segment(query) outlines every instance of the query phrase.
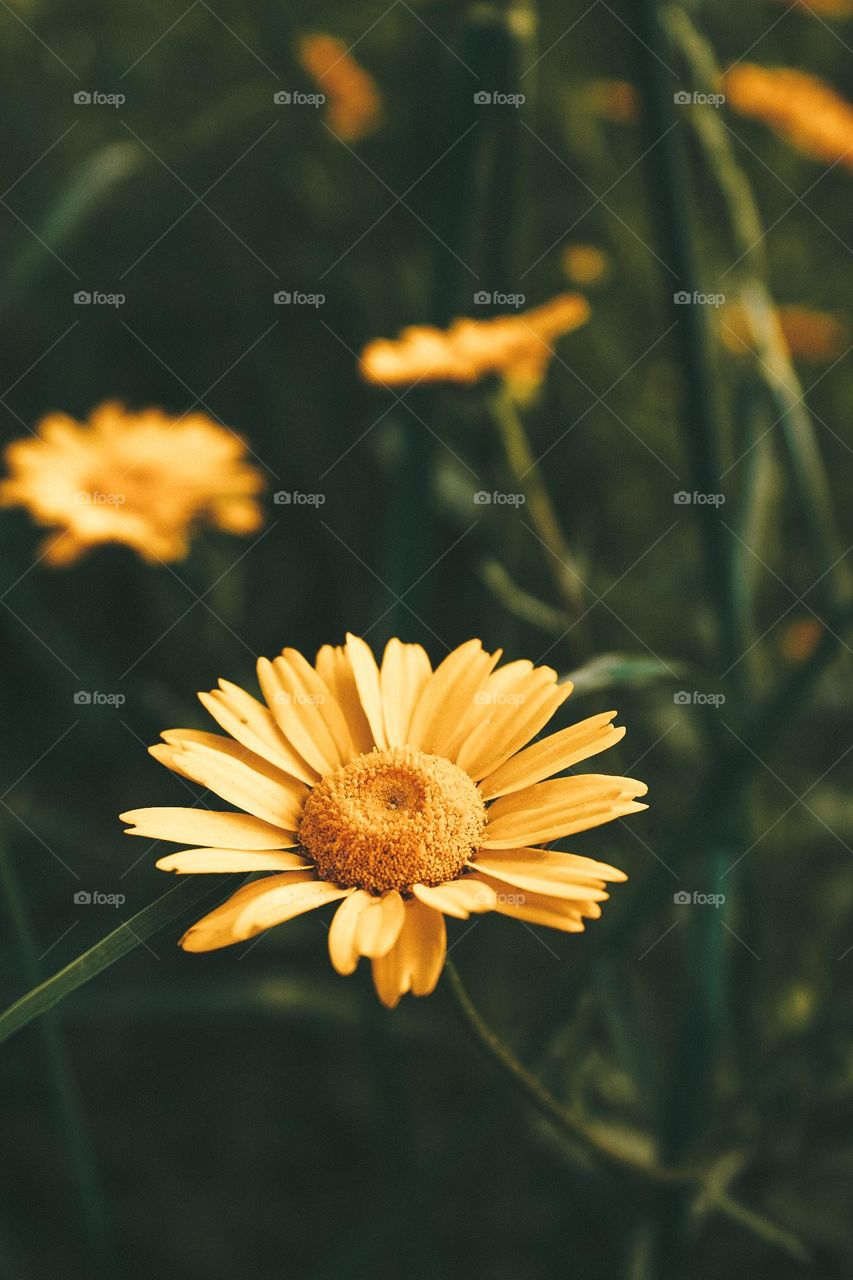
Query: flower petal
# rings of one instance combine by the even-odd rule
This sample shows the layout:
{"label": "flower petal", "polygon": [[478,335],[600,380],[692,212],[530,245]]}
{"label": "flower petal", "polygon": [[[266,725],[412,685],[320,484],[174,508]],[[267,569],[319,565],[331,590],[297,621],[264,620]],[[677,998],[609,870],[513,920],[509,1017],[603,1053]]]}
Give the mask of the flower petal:
{"label": "flower petal", "polygon": [[266,893],[246,904],[234,921],[234,931],[245,937],[250,937],[303,913],[350,895],[356,891],[352,888],[342,888],[330,882],[312,877],[302,881],[301,876],[306,873],[296,872],[289,875],[273,878],[281,882]]}
{"label": "flower petal", "polygon": [[153,756],[172,770],[212,791],[228,802],[239,806],[251,814],[285,830],[295,832],[298,827],[306,788],[294,782],[290,786],[266,776],[247,764],[202,744],[188,741],[180,744],[152,746],[149,750]]}
{"label": "flower petal", "polygon": [[285,739],[268,708],[244,690],[220,678],[220,689],[199,693],[199,698],[207,711],[227,733],[250,750],[291,775],[310,785],[317,781],[319,776],[298,754]]}
{"label": "flower petal", "polygon": [[239,872],[248,873],[266,871],[284,872],[294,870],[313,870],[311,862],[299,854],[288,851],[257,851],[206,847],[187,849],[170,854],[158,860],[156,864],[158,869],[182,874],[193,873],[228,873]]}
{"label": "flower petal", "polygon": [[[323,704],[335,702],[325,684],[308,663],[304,664],[312,674],[310,682],[303,679],[303,671],[284,657],[278,657],[272,662],[264,658],[258,660],[257,673],[263,694],[281,731],[294,749],[322,776],[339,768],[351,747],[348,732],[343,728],[344,741],[335,739],[326,722]],[[344,725],[342,714],[335,704],[340,723]]]}
{"label": "flower petal", "polygon": [[169,807],[137,809],[121,813],[120,820],[134,824],[125,834],[142,836],[152,839],[164,839],[180,843],[193,842],[207,846],[226,848],[236,847],[248,850],[276,850],[292,848],[297,843],[295,836],[280,828],[248,814],[233,812],[215,812],[192,808]]}
{"label": "flower petal", "polygon": [[348,650],[343,646],[324,645],[318,652],[315,664],[317,671],[332,692],[346,720],[354,747],[359,754],[369,752],[375,745],[374,737],[360,698]]}
{"label": "flower petal", "polygon": [[387,747],[379,671],[373,653],[364,640],[347,632],[346,647],[360,700],[372,732],[375,744],[380,747]]}
{"label": "flower petal", "polygon": [[625,727],[614,727],[610,723],[616,715],[615,711],[591,717],[554,734],[516,754],[483,780],[480,790],[485,801],[516,791],[552,776],[616,744],[625,734]]}
{"label": "flower petal", "polygon": [[456,762],[477,782],[488,776],[539,732],[571,693],[572,686],[569,682],[559,687],[556,683],[556,672],[548,668],[536,668],[528,674],[520,675],[508,688],[494,682],[501,673],[496,671],[481,693],[483,719],[471,732],[459,750]]}
{"label": "flower petal", "polygon": [[646,809],[647,805],[634,803],[634,796],[646,794],[646,785],[633,779],[591,774],[547,781],[498,799],[488,810],[488,823],[480,846],[485,849],[509,848],[549,841],[583,830],[590,829],[624,815]]}
{"label": "flower petal", "polygon": [[584,916],[601,914],[597,903],[567,901],[542,894],[519,890],[507,892],[507,885],[483,875],[483,882],[496,890],[496,904],[494,910],[498,913],[528,922],[543,925],[565,932],[584,932]]}
{"label": "flower petal", "polygon": [[494,909],[496,901],[496,892],[481,880],[466,876],[466,877],[435,886],[414,885],[413,892],[418,899],[430,908],[461,919],[467,919],[472,912],[482,913]]}
{"label": "flower petal", "polygon": [[406,901],[404,923],[396,944],[386,955],[372,959],[372,972],[377,994],[384,1005],[389,1008],[395,1007],[403,995],[410,991],[417,996],[428,995],[433,991],[443,968],[446,951],[446,930],[443,914],[428,907],[415,898]]}
{"label": "flower petal", "polygon": [[501,656],[500,650],[491,655],[483,650],[481,641],[473,639],[453,650],[439,665],[426,682],[413,712],[408,733],[408,745],[425,752],[453,759],[454,753],[449,749],[494,666]]}
{"label": "flower petal", "polygon": [[404,643],[395,638],[391,638],[385,648],[380,674],[380,682],[387,742],[389,747],[402,746],[408,744],[408,733],[414,708],[432,672],[429,657],[421,645]]}
{"label": "flower petal", "polygon": [[355,944],[360,955],[372,958],[384,956],[396,943],[403,925],[406,913],[403,899],[395,889],[378,896],[373,896],[371,902],[361,911],[357,928]]}
{"label": "flower petal", "polygon": [[240,888],[223,903],[189,928],[180,941],[181,948],[193,952],[205,952],[234,944],[251,935],[239,932],[235,927],[237,919],[246,907],[285,884],[301,883],[313,886],[317,883],[315,874],[305,871],[264,877]]}
{"label": "flower petal", "polygon": [[372,900],[372,895],[362,889],[358,889],[341,903],[335,914],[329,930],[328,941],[330,959],[337,972],[345,976],[353,973],[357,966],[360,954],[356,944],[356,937],[360,916]]}

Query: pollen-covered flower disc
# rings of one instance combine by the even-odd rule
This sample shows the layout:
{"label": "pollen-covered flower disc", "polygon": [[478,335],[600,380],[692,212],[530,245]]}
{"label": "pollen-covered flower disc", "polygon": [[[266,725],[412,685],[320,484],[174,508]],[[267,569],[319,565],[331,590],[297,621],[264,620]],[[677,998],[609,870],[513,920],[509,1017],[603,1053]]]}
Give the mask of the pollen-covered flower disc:
{"label": "pollen-covered flower disc", "polygon": [[159,859],[158,868],[179,873],[263,873],[190,928],[180,943],[189,952],[228,946],[327,903],[338,903],[329,931],[330,960],[339,974],[352,974],[362,956],[370,959],[378,997],[390,1008],[405,994],[428,995],[437,983],[446,955],[445,915],[465,919],[471,914],[491,911],[574,933],[600,915],[607,884],[627,877],[611,865],[542,845],[643,809],[644,784],[633,779],[593,773],[556,776],[617,743],[625,732],[612,723],[617,712],[603,712],[533,742],[571,692],[554,670],[521,660],[498,666],[501,652],[489,653],[474,639],[452,651],[434,670],[423,647],[391,639],[379,665],[366,642],[350,634],[344,646],[323,646],[312,665],[294,648],[257,664],[263,702],[226,680],[199,698],[225,735],[185,729],[168,730],[150,752],[166,766],[234,806],[226,812],[179,807],[138,809],[122,815],[132,834],[191,846]]}

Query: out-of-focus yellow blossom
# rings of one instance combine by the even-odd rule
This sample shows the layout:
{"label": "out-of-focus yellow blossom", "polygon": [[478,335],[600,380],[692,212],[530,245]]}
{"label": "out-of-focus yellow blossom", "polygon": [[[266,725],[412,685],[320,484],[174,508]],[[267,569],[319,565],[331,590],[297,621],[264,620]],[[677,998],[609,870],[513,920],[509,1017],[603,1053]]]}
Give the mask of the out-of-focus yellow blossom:
{"label": "out-of-focus yellow blossom", "polygon": [[594,114],[614,123],[629,124],[637,121],[640,114],[640,99],[636,87],[630,82],[618,79],[602,78],[592,82],[584,92],[585,103]]}
{"label": "out-of-focus yellow blossom", "polygon": [[853,106],[817,77],[792,68],[767,68],[744,62],[731,68],[724,77],[724,89],[728,105],[739,114],[762,121],[803,154],[811,158],[853,169]]}
{"label": "out-of-focus yellow blossom", "polygon": [[[853,0],[793,0],[794,6],[818,16],[833,19],[844,19],[853,16]],[[780,4],[787,8],[792,7],[792,0],[776,0],[776,3]]]}
{"label": "out-of-focus yellow blossom", "polygon": [[[849,329],[846,323],[833,314],[796,305],[782,305],[776,309],[776,319],[791,356],[800,361],[808,363],[821,363],[831,361],[842,355],[849,344]],[[748,313],[740,303],[734,303],[727,306],[721,314],[721,330],[724,343],[734,354],[745,355],[755,349],[756,340],[751,328]]]}
{"label": "out-of-focus yellow blossom", "polygon": [[156,408],[133,413],[114,403],[105,403],[93,412],[88,423],[80,423],[60,412],[45,416],[32,439],[20,439],[6,447],[5,458],[10,474],[0,485],[0,506],[23,505],[40,525],[56,529],[44,543],[43,556],[53,566],[74,562],[98,543],[126,544],[150,562],[179,560],[186,555],[192,526],[201,520],[234,534],[248,534],[262,526],[263,512],[255,497],[264,485],[260,471],[246,461],[246,446],[239,437],[199,412],[173,419]]}
{"label": "out-of-focus yellow blossom", "polygon": [[607,254],[595,245],[584,243],[574,243],[567,246],[561,254],[561,264],[566,275],[573,283],[586,287],[601,282],[609,271],[609,262]]}
{"label": "out-of-focus yellow blossom", "polygon": [[367,345],[362,353],[360,369],[366,381],[385,385],[396,385],[424,381],[448,381],[470,384],[491,375],[499,375],[516,383],[536,385],[540,382],[553,355],[553,343],[561,336],[584,324],[590,315],[589,304],[580,294],[568,293],[558,296],[542,306],[520,314],[499,316],[488,320],[456,319],[446,331],[430,326],[406,327],[395,340],[377,339]]}
{"label": "out-of-focus yellow blossom", "polygon": [[342,141],[355,142],[375,131],[381,120],[381,99],[375,80],[350,54],[343,41],[326,34],[305,35],[299,42],[298,55],[302,66],[314,79],[326,97],[326,114],[329,125]]}

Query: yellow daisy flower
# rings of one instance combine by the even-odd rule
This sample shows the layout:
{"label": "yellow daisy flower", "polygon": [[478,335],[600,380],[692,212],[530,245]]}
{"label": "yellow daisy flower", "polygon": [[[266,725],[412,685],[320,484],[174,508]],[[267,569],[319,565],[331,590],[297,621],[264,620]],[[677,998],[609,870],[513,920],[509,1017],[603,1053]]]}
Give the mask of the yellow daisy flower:
{"label": "yellow daisy flower", "polygon": [[352,57],[343,41],[326,34],[311,34],[303,37],[298,44],[298,56],[303,67],[315,80],[326,96],[326,112],[329,125],[342,141],[355,142],[375,131],[381,122],[381,98],[373,77]]}
{"label": "yellow daisy flower", "polygon": [[807,73],[788,67],[766,68],[753,64],[743,63],[732,67],[724,77],[724,87],[728,104],[739,114],[762,121],[803,154],[831,165],[839,164],[848,169],[853,168],[853,106],[820,79]]}
{"label": "yellow daisy flower", "polygon": [[5,459],[11,475],[0,483],[0,506],[25,506],[39,524],[58,528],[44,543],[43,557],[53,565],[73,563],[97,544],[110,542],[128,545],[148,561],[174,561],[186,556],[191,526],[200,519],[234,534],[248,534],[262,526],[263,512],[255,497],[264,485],[260,471],[246,461],[246,446],[240,438],[200,412],[173,419],[155,408],[133,413],[112,402],[96,408],[86,424],[58,412],[44,417],[33,438],[14,441],[6,448]]}
{"label": "yellow daisy flower", "polygon": [[579,294],[565,293],[530,311],[483,320],[457,318],[446,331],[430,326],[414,326],[404,329],[396,340],[374,340],[363,350],[360,366],[362,376],[369,382],[387,386],[422,381],[450,381],[469,384],[494,374],[522,383],[536,384],[541,380],[554,353],[552,347],[557,338],[583,325],[589,317],[590,309],[586,299]]}
{"label": "yellow daisy flower", "polygon": [[409,991],[418,997],[432,993],[443,967],[446,947],[445,915],[465,919],[472,913],[492,911],[567,932],[582,932],[586,918],[598,918],[608,882],[627,878],[610,865],[540,846],[648,807],[635,801],[647,788],[634,779],[597,774],[553,776],[616,744],[625,732],[611,724],[617,712],[600,713],[528,746],[572,691],[551,669],[518,660],[497,668],[501,652],[488,653],[472,639],[451,652],[434,670],[422,646],[389,640],[380,667],[365,641],[349,634],[343,647],[323,646],[313,666],[294,648],[257,665],[264,703],[227,681],[199,698],[227,736],[192,730],[168,730],[150,753],[175,772],[215,793],[240,811],[211,812],[190,808],[146,808],[123,813],[133,835],[194,845],[158,860],[158,868],[179,873],[265,872],[191,927],[180,942],[187,951],[200,952],[235,944],[316,907],[339,902],[329,933],[329,956],[339,974],[352,974],[362,956],[369,958],[379,999],[391,1008]]}

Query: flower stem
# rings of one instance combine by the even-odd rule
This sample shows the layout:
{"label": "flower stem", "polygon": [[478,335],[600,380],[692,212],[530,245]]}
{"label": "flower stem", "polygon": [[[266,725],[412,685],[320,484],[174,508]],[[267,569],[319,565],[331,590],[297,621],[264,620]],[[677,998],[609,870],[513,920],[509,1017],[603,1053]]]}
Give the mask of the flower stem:
{"label": "flower stem", "polygon": [[612,1171],[627,1173],[646,1183],[662,1185],[687,1185],[700,1179],[699,1171],[660,1167],[637,1159],[602,1135],[588,1128],[582,1120],[564,1107],[550,1092],[539,1078],[521,1063],[506,1043],[486,1022],[473,1003],[453,962],[447,958],[446,969],[451,991],[464,1020],[485,1053],[502,1071],[516,1090],[522,1094],[560,1133]]}

